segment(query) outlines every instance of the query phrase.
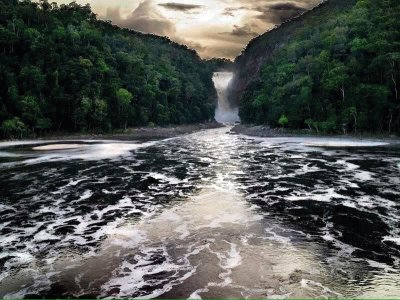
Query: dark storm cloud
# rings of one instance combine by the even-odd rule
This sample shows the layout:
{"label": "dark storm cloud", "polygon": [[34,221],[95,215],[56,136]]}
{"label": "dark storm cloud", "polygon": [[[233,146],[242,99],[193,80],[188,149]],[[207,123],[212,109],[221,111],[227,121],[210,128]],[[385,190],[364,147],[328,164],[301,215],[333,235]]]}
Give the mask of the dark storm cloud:
{"label": "dark storm cloud", "polygon": [[293,2],[282,2],[280,3],[275,3],[264,6],[260,6],[255,8],[255,10],[261,13],[257,18],[266,22],[278,24],[301,14],[307,10]]}
{"label": "dark storm cloud", "polygon": [[243,26],[234,25],[234,27],[231,33],[232,35],[240,37],[253,37],[259,35],[254,31],[252,31],[251,27],[247,24],[246,24]]}
{"label": "dark storm cloud", "polygon": [[236,25],[235,24],[231,32],[223,32],[220,34],[228,34],[235,37],[241,37],[239,38],[246,37],[254,37],[258,35],[258,33],[252,30],[252,27],[248,24],[246,24],[242,26]]}
{"label": "dark storm cloud", "polygon": [[158,5],[171,10],[180,11],[185,12],[200,8],[203,6],[201,5],[189,4],[170,2],[166,3],[164,3],[158,4]]}

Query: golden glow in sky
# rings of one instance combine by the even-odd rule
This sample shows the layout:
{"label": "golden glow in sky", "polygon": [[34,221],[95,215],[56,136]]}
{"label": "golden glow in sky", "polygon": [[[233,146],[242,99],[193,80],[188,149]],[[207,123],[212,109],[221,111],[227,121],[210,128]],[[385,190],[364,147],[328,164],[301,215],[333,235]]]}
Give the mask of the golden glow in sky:
{"label": "golden glow in sky", "polygon": [[[318,4],[322,0],[248,0],[191,0],[187,1],[179,0],[76,0],[80,4],[89,3],[94,11],[102,19],[110,20],[117,25],[148,33],[166,36],[177,42],[184,44],[198,51],[201,56],[206,58],[215,57],[235,58],[251,39],[287,19],[300,14]],[[58,3],[69,3],[69,0],[59,0]]]}

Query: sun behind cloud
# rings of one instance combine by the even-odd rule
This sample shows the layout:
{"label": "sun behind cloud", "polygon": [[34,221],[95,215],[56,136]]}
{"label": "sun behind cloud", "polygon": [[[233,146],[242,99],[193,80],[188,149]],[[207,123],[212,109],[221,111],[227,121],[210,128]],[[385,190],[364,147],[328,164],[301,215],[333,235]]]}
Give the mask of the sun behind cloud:
{"label": "sun behind cloud", "polygon": [[[251,1],[239,0],[192,0],[188,1],[178,0],[141,0],[116,0],[112,1],[104,0],[76,0],[81,4],[89,3],[94,11],[102,19],[110,20],[115,24],[122,27],[169,37],[170,39],[194,49],[204,58],[221,57],[232,59],[237,56],[251,39],[287,19],[300,14],[318,4],[322,0],[288,0],[284,1],[270,0],[255,0]],[[68,0],[58,0],[57,3],[68,3]]]}

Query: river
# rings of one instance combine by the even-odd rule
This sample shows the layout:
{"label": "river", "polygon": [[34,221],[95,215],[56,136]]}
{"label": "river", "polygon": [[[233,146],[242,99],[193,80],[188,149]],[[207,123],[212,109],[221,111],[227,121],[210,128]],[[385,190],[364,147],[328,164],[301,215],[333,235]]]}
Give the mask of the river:
{"label": "river", "polygon": [[[69,142],[69,149],[46,150],[30,143],[2,144],[0,155],[1,232],[0,243],[1,250],[0,296],[10,298],[59,295],[67,296],[166,297],[255,297],[268,296],[305,297],[342,295],[347,296],[394,296],[400,294],[399,279],[400,238],[399,234],[400,154],[398,146],[348,140],[344,145],[342,140],[315,138],[254,138],[230,134],[228,126],[165,140],[137,143],[131,142],[89,141]],[[42,141],[45,145],[61,143]]]}
{"label": "river", "polygon": [[322,138],[256,138],[231,134],[228,127],[206,130],[174,138],[154,141],[36,141],[0,143],[0,298],[71,297],[219,298],[224,297],[394,297],[400,295],[400,149],[398,144],[348,139]]}

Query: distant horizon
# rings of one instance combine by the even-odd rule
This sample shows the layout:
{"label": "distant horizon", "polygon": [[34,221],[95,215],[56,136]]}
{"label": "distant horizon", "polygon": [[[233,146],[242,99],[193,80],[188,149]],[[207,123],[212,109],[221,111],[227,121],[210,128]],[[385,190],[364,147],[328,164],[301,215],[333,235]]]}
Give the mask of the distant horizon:
{"label": "distant horizon", "polygon": [[[203,59],[224,58],[232,60],[239,55],[249,41],[277,25],[310,9],[322,2],[321,0],[288,0],[284,1],[274,0],[255,0],[250,3],[243,0],[216,0],[212,1],[206,0],[177,1],[173,0],[135,0],[131,1],[123,0],[115,0],[112,4],[106,0],[91,1],[87,0],[76,0],[75,2],[82,5],[89,4],[100,20],[109,20],[115,25],[145,33],[168,37],[173,41],[187,46],[197,52]],[[67,4],[73,2],[69,0],[54,0],[58,4]]]}

